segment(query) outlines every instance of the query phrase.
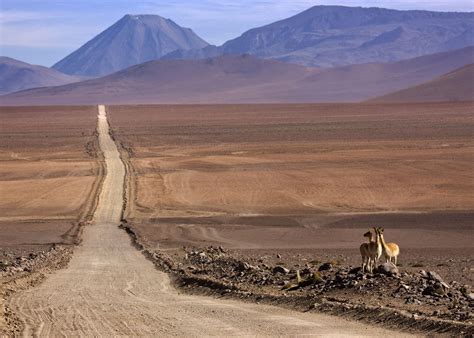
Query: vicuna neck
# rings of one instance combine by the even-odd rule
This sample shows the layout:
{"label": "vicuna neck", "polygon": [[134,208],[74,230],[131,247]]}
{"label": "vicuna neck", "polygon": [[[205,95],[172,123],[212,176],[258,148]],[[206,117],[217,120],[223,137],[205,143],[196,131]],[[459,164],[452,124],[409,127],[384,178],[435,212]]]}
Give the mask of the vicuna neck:
{"label": "vicuna neck", "polygon": [[383,248],[385,252],[389,252],[389,250],[384,239],[383,235],[381,234],[379,234],[379,239],[381,242]]}

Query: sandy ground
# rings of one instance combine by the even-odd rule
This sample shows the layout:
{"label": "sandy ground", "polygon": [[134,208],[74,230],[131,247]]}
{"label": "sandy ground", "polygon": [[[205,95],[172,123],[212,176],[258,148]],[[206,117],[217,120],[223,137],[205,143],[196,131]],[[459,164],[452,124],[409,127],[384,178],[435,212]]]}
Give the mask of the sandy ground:
{"label": "sandy ground", "polygon": [[46,249],[53,243],[70,243],[71,238],[66,235],[79,223],[87,220],[91,202],[97,189],[100,178],[100,164],[98,160],[96,135],[96,113],[92,107],[2,107],[0,114],[1,123],[0,150],[0,193],[2,197],[0,201],[0,258],[6,255],[23,256]]}
{"label": "sandy ground", "polygon": [[[144,245],[152,250],[164,250],[179,263],[185,254],[181,247],[223,246],[244,262],[264,262],[271,266],[280,263],[296,269],[312,261],[338,261],[347,266],[360,265],[359,244],[364,241],[362,234],[374,225],[385,226],[387,241],[396,242],[401,248],[399,263],[402,272],[417,274],[421,269],[436,271],[449,283],[454,281],[472,287],[474,254],[473,239],[474,201],[471,195],[474,187],[474,145],[472,137],[474,130],[474,107],[472,103],[444,103],[440,104],[344,105],[254,105],[188,106],[113,106],[109,109],[112,129],[131,165],[132,177],[130,194],[125,217]],[[361,297],[376,306],[381,301],[378,295],[350,293],[343,295],[357,303]],[[415,303],[402,306],[414,312],[421,310],[431,314],[437,307],[433,305],[423,308]],[[278,285],[269,291],[279,293]],[[391,306],[401,306],[397,300]]]}
{"label": "sandy ground", "polygon": [[[178,266],[177,272],[180,276],[189,259],[190,247],[206,251],[207,246],[221,246],[230,251],[231,258],[247,264],[264,267],[282,265],[294,270],[305,268],[314,271],[322,262],[338,262],[338,271],[360,265],[359,245],[363,241],[362,234],[374,225],[385,226],[386,240],[398,243],[402,250],[398,262],[403,278],[417,280],[421,270],[434,271],[454,287],[472,292],[474,251],[472,243],[474,214],[473,209],[474,107],[473,102],[429,104],[276,105],[154,106],[113,106],[109,109],[112,129],[130,166],[131,178],[125,217],[139,242],[153,255],[163,253]],[[456,300],[422,297],[413,301],[397,294],[398,282],[395,278],[381,288],[333,291],[322,294],[354,305],[385,306],[436,320],[460,320],[462,325],[473,325],[468,307],[456,305]],[[218,280],[224,276],[252,294],[274,277],[259,276],[251,283],[211,265],[190,266],[191,279]],[[281,296],[280,283],[271,284],[264,289],[267,295]],[[316,286],[296,293],[316,301],[321,297],[313,294]],[[360,317],[373,321],[369,314]]]}
{"label": "sandy ground", "polygon": [[151,262],[133,247],[127,234],[117,227],[122,214],[123,198],[123,183],[125,170],[116,147],[108,133],[108,127],[104,107],[99,106],[100,146],[104,153],[107,166],[107,175],[103,184],[97,209],[94,215],[94,224],[84,230],[82,243],[76,251],[68,267],[49,277],[41,286],[16,295],[11,300],[11,306],[20,316],[25,326],[24,334],[44,336],[67,335],[259,335],[331,334],[335,332],[339,335],[379,336],[390,332],[323,315],[304,314],[269,306],[254,305],[202,297],[181,295],[171,287],[168,276],[156,270]]}
{"label": "sandy ground", "polygon": [[357,249],[367,228],[377,224],[387,227],[387,240],[400,243],[402,250],[420,248],[466,248],[471,256],[473,249],[471,241],[474,200],[471,196],[474,188],[473,142],[474,118],[472,103],[448,103],[444,104],[376,105],[251,105],[199,106],[110,106],[111,124],[115,134],[129,154],[133,172],[132,197],[125,216],[151,240],[170,248],[186,245],[215,244],[233,248],[330,248]]}

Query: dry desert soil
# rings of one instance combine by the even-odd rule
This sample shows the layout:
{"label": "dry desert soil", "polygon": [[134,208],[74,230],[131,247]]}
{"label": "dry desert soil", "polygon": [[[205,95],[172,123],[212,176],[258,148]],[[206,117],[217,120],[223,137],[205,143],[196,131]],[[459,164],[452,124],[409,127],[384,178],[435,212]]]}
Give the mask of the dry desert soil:
{"label": "dry desert soil", "polygon": [[[190,288],[222,282],[220,297],[236,287],[237,297],[251,300],[268,295],[280,298],[282,286],[295,280],[296,269],[312,276],[324,262],[336,263],[320,285],[301,289],[284,297],[302,296],[310,303],[323,297],[329,297],[348,306],[384,307],[406,311],[413,315],[463,323],[472,328],[473,234],[474,142],[474,106],[472,102],[430,104],[373,104],[161,106],[109,106],[109,116],[113,135],[120,145],[130,173],[125,226],[148,252],[177,275],[177,284]],[[375,225],[384,227],[387,241],[398,243],[401,249],[399,260],[401,279],[374,279],[348,273],[360,264],[359,246],[364,239],[362,234]],[[433,282],[420,277],[421,270],[438,272],[453,287],[446,298],[426,294]],[[273,270],[277,265],[289,269],[289,274],[275,274]],[[400,326],[412,327],[418,324],[410,322]],[[355,318],[365,317],[356,311]],[[214,251],[221,246],[226,252]],[[289,303],[287,299],[276,303]]]}
{"label": "dry desert soil", "polygon": [[[472,329],[470,290],[472,285],[474,252],[473,239],[474,105],[470,102],[426,104],[212,105],[107,106],[107,115],[112,135],[127,169],[125,209],[122,222],[136,244],[160,269],[170,272],[171,279],[153,268],[115,225],[115,218],[107,228],[91,220],[105,176],[105,162],[100,151],[97,132],[97,107],[1,107],[1,217],[2,293],[7,302],[3,321],[18,331],[33,332],[40,317],[44,334],[63,332],[89,334],[150,334],[180,332],[195,335],[193,329],[167,326],[175,318],[209,318],[211,313],[201,307],[225,308],[219,322],[208,324],[215,330],[237,327],[223,317],[233,316],[251,322],[245,312],[260,316],[263,311],[278,311],[268,324],[282,323],[275,332],[289,333],[292,326],[281,318],[300,317],[294,311],[254,308],[233,301],[178,294],[169,284],[190,292],[274,304],[306,311],[311,308],[341,315],[341,305],[355,319],[387,326],[388,321],[370,317],[383,310],[403,310],[406,319],[390,322],[394,329],[416,332],[465,332]],[[54,325],[34,309],[51,297],[47,296],[86,266],[100,277],[82,280],[84,284],[100,285],[101,272],[114,283],[116,271],[89,264],[98,257],[110,256],[109,246],[121,254],[105,266],[127,267],[136,277],[119,279],[113,290],[124,289],[128,297],[110,297],[110,303],[87,307],[94,294],[80,288],[81,304],[95,315],[81,313],[77,303],[67,307],[82,326]],[[359,245],[365,240],[361,235],[374,225],[384,226],[387,240],[400,244],[400,277],[365,276],[351,270],[360,264]],[[452,295],[436,296],[412,294],[388,293],[384,287],[427,281],[413,277],[421,270],[436,271],[449,284]],[[138,318],[145,310],[152,314],[143,321],[152,330],[127,328],[117,322],[128,314],[117,311],[113,320],[100,314],[113,304],[129,304]],[[305,275],[321,277],[325,282],[285,293],[280,288],[295,279],[296,269]],[[167,329],[153,331],[153,318],[167,316],[154,308],[178,301],[177,313],[185,311],[189,316],[173,315],[159,323]],[[46,266],[39,258],[49,259],[54,269],[69,266],[50,275],[37,288],[26,288],[44,279]],[[353,327],[352,333],[377,334],[370,326]],[[245,330],[231,331],[238,334],[258,333],[256,323]],[[339,287],[335,280],[355,275],[348,285]],[[154,278],[161,283],[158,289],[142,286]],[[316,312],[297,320],[300,330]],[[329,271],[316,272],[324,262],[332,262]],[[106,323],[92,329],[87,326],[100,318]],[[288,273],[273,272],[276,265],[288,268]],[[57,303],[51,314],[69,304]],[[428,324],[412,324],[425,316]],[[107,289],[97,288],[93,292],[107,294]],[[129,301],[135,290],[142,296]],[[328,330],[342,330],[338,322]],[[72,245],[78,244],[69,262]],[[363,310],[353,310],[357,304],[364,305]],[[40,298],[27,302],[35,293]],[[101,242],[99,237],[116,239]],[[147,277],[137,282],[142,272]]]}
{"label": "dry desert soil", "polygon": [[98,107],[98,136],[100,149],[104,159],[106,171],[100,190],[98,201],[90,225],[84,227],[80,237],[81,241],[66,267],[49,276],[40,285],[10,294],[6,298],[8,311],[6,321],[11,331],[7,333],[29,336],[46,336],[71,335],[75,336],[150,335],[193,335],[282,335],[311,334],[316,332],[320,335],[336,332],[341,335],[375,335],[390,334],[385,330],[320,314],[306,314],[265,305],[242,303],[230,300],[222,300],[199,296],[182,295],[172,287],[168,275],[159,271],[133,246],[127,233],[119,228],[124,202],[125,165],[111,136],[104,105]]}
{"label": "dry desert soil", "polygon": [[[462,257],[472,253],[473,189],[474,119],[472,103],[447,104],[343,105],[113,106],[108,107],[113,135],[128,154],[131,170],[131,199],[127,205],[125,217],[151,241],[163,248],[175,248],[184,245],[218,245],[239,249],[325,249],[358,250],[362,233],[372,224],[387,227],[387,238],[401,244],[404,253],[400,260],[406,264],[416,260],[412,254],[449,249],[453,255]],[[459,277],[469,281],[469,274],[459,271]]]}
{"label": "dry desert soil", "polygon": [[11,108],[1,107],[0,112],[1,127],[0,142],[0,190],[1,194],[0,205],[0,259],[6,258],[12,253],[20,255],[23,251],[28,254],[48,248],[53,244],[72,244],[80,223],[85,222],[90,218],[102,171],[102,164],[99,159],[98,145],[96,131],[97,120],[96,115],[96,107],[21,107]]}

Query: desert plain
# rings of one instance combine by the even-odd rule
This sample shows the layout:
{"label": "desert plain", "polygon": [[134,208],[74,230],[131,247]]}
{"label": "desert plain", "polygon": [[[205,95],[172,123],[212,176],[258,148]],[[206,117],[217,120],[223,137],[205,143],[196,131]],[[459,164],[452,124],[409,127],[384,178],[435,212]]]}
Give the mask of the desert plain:
{"label": "desert plain", "polygon": [[[315,270],[322,263],[353,268],[360,265],[359,245],[366,240],[362,235],[373,226],[384,226],[386,239],[400,245],[399,269],[405,273],[417,274],[421,270],[435,270],[449,283],[472,286],[473,273],[474,169],[474,106],[472,102],[443,103],[383,104],[233,105],[150,105],[106,106],[112,137],[118,146],[127,169],[126,198],[123,220],[141,246],[162,253],[181,266],[193,269],[191,273],[211,279],[222,277],[215,271],[189,265],[190,257],[199,252],[209,255],[218,248],[234,259],[252,266],[285,266],[291,273],[271,283],[246,281],[241,283],[251,292],[262,290],[270,294],[282,294],[281,286],[295,270]],[[53,245],[72,245],[80,242],[81,230],[91,219],[104,173],[104,164],[97,147],[97,106],[43,107],[3,107],[1,111],[2,129],[0,181],[1,200],[0,247],[4,264],[47,249]],[[426,303],[411,303],[376,292],[352,288],[328,292],[330,296],[371,305],[386,305],[427,314],[438,308],[447,313],[450,305],[430,298]],[[300,290],[298,295],[310,297],[312,291]],[[2,274],[2,284],[11,277]],[[465,320],[460,309],[461,317],[445,319]]]}
{"label": "desert plain", "polygon": [[58,107],[33,107],[1,108],[0,115],[1,124],[0,159],[0,189],[1,195],[0,208],[1,212],[0,221],[0,252],[2,258],[16,252],[28,254],[45,249],[54,244],[73,244],[81,222],[86,222],[92,213],[103,169],[98,152],[96,129],[97,121],[96,107]]}
{"label": "desert plain", "polygon": [[161,247],[171,248],[183,245],[218,245],[242,249],[337,249],[358,251],[362,233],[372,226],[379,225],[387,228],[387,237],[402,244],[401,260],[410,263],[410,250],[427,251],[450,249],[464,255],[471,245],[474,200],[470,197],[473,189],[473,142],[474,118],[471,103],[442,104],[348,105],[256,105],[180,106],[109,106],[110,122],[115,137],[128,153],[132,173],[130,187],[132,199],[128,203],[125,217]]}

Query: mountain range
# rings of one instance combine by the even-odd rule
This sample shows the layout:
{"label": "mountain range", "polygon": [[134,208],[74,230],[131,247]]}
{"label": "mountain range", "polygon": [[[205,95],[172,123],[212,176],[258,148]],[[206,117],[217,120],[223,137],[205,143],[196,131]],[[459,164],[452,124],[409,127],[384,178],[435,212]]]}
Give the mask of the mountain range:
{"label": "mountain range", "polygon": [[315,6],[303,12],[287,19],[249,30],[238,37],[225,43],[221,46],[207,46],[202,49],[176,50],[165,56],[166,59],[192,59],[218,56],[228,54],[251,54],[259,57],[276,59],[281,61],[309,66],[328,67],[377,62],[391,62],[466,47],[474,44],[474,13],[435,12],[414,10],[402,11],[389,9],[334,6]]}
{"label": "mountain range", "polygon": [[110,27],[53,66],[57,70],[67,74],[91,76],[103,76],[126,68],[133,65],[156,59],[200,59],[230,54],[235,55],[247,54],[313,67],[335,67],[352,64],[392,62],[424,55],[462,48],[474,44],[474,13],[436,12],[412,10],[406,11],[378,8],[347,7],[341,6],[315,6],[292,17],[244,32],[241,36],[226,42],[221,46],[210,45],[188,28],[183,28],[171,20],[155,15],[126,15]]}
{"label": "mountain range", "polygon": [[158,59],[164,55],[178,49],[182,50],[202,48],[209,45],[190,29],[181,27],[171,20],[163,18],[157,15],[125,15],[123,18],[66,57],[51,67],[66,74],[90,76],[103,76],[126,68],[130,66],[152,60]]}
{"label": "mountain range", "polygon": [[0,103],[5,105],[26,104],[76,104],[173,103],[266,103],[325,102],[353,102],[365,100],[383,95],[425,82],[473,62],[474,56],[474,46],[458,50],[435,54],[392,63],[354,65],[327,69],[318,69],[245,55],[239,56],[228,55],[214,58],[195,60],[156,60],[137,65],[104,77],[56,87],[32,89],[0,97]]}
{"label": "mountain range", "polygon": [[[157,15],[127,15],[50,68],[30,65],[7,57],[0,58],[0,94],[10,93],[0,99],[2,104],[53,103],[207,103],[260,102],[350,102],[370,99],[397,100],[402,97],[413,100],[408,93],[422,93],[428,100],[434,88],[446,88],[445,99],[472,97],[469,92],[472,88],[465,80],[471,73],[465,70],[451,74],[446,74],[474,62],[474,12],[466,13],[392,10],[388,9],[334,6],[315,6],[295,16],[261,27],[252,29],[220,46],[210,45],[191,30]],[[467,90],[467,94],[457,95],[447,86],[457,84]]]}
{"label": "mountain range", "polygon": [[55,86],[79,81],[84,79],[80,77],[67,75],[55,70],[43,66],[33,65],[8,57],[0,57],[0,95],[8,93],[36,87]]}

